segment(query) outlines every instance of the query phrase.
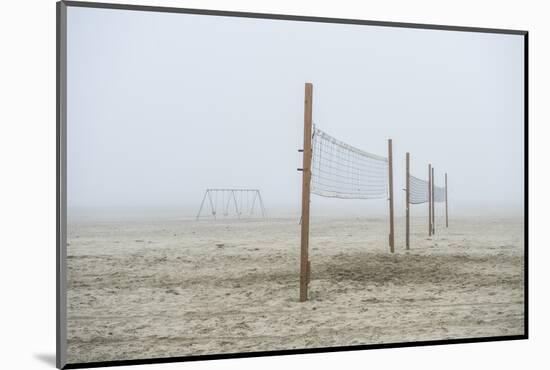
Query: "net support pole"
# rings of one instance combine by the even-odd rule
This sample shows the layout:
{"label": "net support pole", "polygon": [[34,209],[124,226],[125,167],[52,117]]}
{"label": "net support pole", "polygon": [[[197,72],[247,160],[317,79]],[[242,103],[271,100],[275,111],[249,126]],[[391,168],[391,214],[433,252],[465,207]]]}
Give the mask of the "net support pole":
{"label": "net support pole", "polygon": [[432,237],[432,165],[428,163],[428,235]]}
{"label": "net support pole", "polygon": [[445,173],[445,210],[446,226],[448,229],[448,202],[447,197],[448,193],[447,188],[448,190],[447,173]]}
{"label": "net support pole", "polygon": [[393,166],[392,143],[392,139],[388,139],[388,163],[389,175],[388,179],[389,185],[389,199],[390,223],[389,244],[391,253],[394,253],[394,209],[393,204],[394,206],[393,199],[394,201],[393,192]]}
{"label": "net support pole", "polygon": [[432,172],[431,177],[432,175],[432,180],[431,184],[432,186],[431,190],[432,194],[432,235],[435,235],[435,184],[434,167],[432,167]]}
{"label": "net support pole", "polygon": [[313,85],[310,83],[305,83],[305,89],[304,112],[304,134],[303,157],[302,180],[301,235],[300,270],[300,303],[308,300],[309,264],[308,248],[309,244],[309,228],[310,206],[311,160],[312,162],[312,99]]}
{"label": "net support pole", "polygon": [[406,154],[406,249],[409,250],[410,246],[410,155],[408,151]]}

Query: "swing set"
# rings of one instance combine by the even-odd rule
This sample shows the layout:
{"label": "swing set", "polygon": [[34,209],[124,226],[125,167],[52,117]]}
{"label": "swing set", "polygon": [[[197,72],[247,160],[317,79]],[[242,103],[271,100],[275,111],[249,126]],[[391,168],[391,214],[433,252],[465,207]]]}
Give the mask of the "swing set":
{"label": "swing set", "polygon": [[[265,209],[259,189],[230,189],[206,189],[196,219],[199,220],[205,207],[205,203],[207,199],[210,206],[210,213],[215,220],[218,217],[233,217],[236,215],[238,219],[245,217],[254,217],[256,211],[263,218],[265,218]],[[217,213],[220,209],[221,214]]]}

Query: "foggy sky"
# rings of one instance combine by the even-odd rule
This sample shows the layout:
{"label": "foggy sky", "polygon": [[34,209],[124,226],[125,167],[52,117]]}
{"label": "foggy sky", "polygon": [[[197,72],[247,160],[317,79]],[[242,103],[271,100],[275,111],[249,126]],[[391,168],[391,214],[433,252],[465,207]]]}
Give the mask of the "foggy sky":
{"label": "foggy sky", "polygon": [[[260,188],[268,211],[278,209],[299,212],[301,189],[301,155],[296,151],[302,147],[304,82],[314,83],[313,120],[324,131],[363,150],[387,157],[387,138],[393,138],[396,209],[397,216],[404,212],[405,152],[411,152],[411,174],[426,179],[428,162],[435,167],[437,185],[443,185],[445,171],[449,174],[449,210],[453,211],[523,209],[523,84],[523,36],[238,18],[68,7],[68,207],[110,208],[131,206],[180,208],[183,215],[196,213],[206,187]],[[388,203],[383,200],[356,201],[323,199],[312,194],[312,211],[335,208],[368,214],[385,211]],[[414,205],[419,213],[428,207]]]}

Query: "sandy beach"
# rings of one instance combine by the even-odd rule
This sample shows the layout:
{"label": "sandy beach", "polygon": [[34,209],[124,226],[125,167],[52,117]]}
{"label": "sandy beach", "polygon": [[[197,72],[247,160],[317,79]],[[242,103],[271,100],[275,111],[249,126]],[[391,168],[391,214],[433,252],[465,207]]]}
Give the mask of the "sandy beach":
{"label": "sandy beach", "polygon": [[381,218],[327,219],[313,218],[311,225],[310,256],[312,270],[309,302],[299,303],[299,225],[296,219],[197,221],[167,217],[148,220],[89,221],[69,222],[68,229],[68,363],[353,345],[524,334],[524,226],[522,218],[475,218],[453,219],[449,229],[438,223],[436,236],[428,237],[425,217],[413,220],[411,250],[405,251],[404,219],[397,219],[396,252],[390,255],[387,243],[388,223]]}

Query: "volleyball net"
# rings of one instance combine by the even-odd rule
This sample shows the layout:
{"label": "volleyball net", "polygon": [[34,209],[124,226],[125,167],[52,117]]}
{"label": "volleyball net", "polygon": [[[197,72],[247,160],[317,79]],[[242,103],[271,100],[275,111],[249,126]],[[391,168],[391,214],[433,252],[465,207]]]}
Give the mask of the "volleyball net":
{"label": "volleyball net", "polygon": [[312,142],[311,193],[325,197],[348,199],[384,199],[388,197],[388,158],[377,155],[361,150],[335,138],[315,126],[313,127]]}
{"label": "volleyball net", "polygon": [[423,180],[416,177],[412,175],[409,175],[409,204],[420,204],[429,202],[430,195],[429,192],[430,190],[429,181]]}
{"label": "volleyball net", "polygon": [[410,222],[410,205],[428,203],[428,236],[435,234],[435,226],[436,222],[435,215],[435,203],[445,203],[445,224],[448,228],[448,213],[447,190],[447,175],[445,172],[445,185],[442,187],[435,185],[435,180],[434,169],[429,163],[428,168],[428,180],[421,179],[410,174],[410,153],[406,153],[406,188],[404,189],[406,192],[406,248],[409,249],[410,245]]}
{"label": "volleyball net", "polygon": [[345,199],[387,199],[389,204],[389,228],[388,241],[390,252],[394,253],[393,171],[392,158],[392,140],[388,138],[388,156],[386,157],[367,152],[335,138],[313,124],[313,87],[312,83],[306,83],[304,93],[304,147],[298,150],[303,153],[303,166],[297,170],[302,171],[302,186],[300,246],[300,302],[308,300],[308,287],[311,276],[311,264],[309,258],[310,197],[312,193],[322,197]]}
{"label": "volleyball net", "polygon": [[433,191],[433,201],[437,203],[447,202],[446,201],[446,188],[444,187],[439,187],[434,184]]}

